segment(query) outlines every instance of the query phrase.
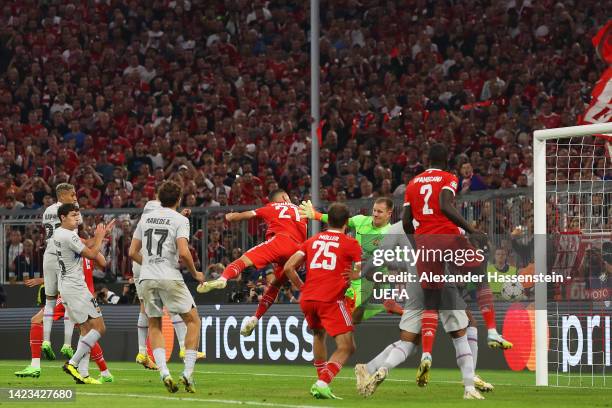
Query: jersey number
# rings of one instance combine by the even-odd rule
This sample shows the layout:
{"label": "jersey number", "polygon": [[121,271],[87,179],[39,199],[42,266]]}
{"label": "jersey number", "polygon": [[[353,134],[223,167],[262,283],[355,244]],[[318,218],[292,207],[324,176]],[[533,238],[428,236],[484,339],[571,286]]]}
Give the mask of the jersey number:
{"label": "jersey number", "polygon": [[426,184],[421,186],[420,190],[420,194],[425,196],[424,197],[424,202],[422,210],[423,215],[429,215],[433,214],[433,209],[430,208],[428,203],[432,193],[432,188],[431,184]]}
{"label": "jersey number", "polygon": [[153,240],[153,234],[161,236],[160,237],[157,243],[157,249],[156,253],[160,258],[162,255],[163,245],[168,236],[168,229],[147,229],[144,234],[147,239],[146,246],[147,251],[149,256],[153,256],[152,250]]}
{"label": "jersey number", "polygon": [[339,243],[335,242],[319,241],[314,241],[312,248],[317,250],[310,264],[310,269],[317,269],[334,270],[336,267],[337,259],[336,254],[330,251],[330,248],[339,248]]}
{"label": "jersey number", "polygon": [[291,215],[287,214],[287,211],[290,209],[288,208],[292,208],[295,214],[296,221],[300,221],[300,215],[296,207],[280,207],[281,209],[279,216],[279,218],[291,219],[292,218]]}
{"label": "jersey number", "polygon": [[64,276],[66,275],[66,269],[65,264],[61,259],[61,253],[58,249],[57,253],[58,261],[61,271],[61,275]]}

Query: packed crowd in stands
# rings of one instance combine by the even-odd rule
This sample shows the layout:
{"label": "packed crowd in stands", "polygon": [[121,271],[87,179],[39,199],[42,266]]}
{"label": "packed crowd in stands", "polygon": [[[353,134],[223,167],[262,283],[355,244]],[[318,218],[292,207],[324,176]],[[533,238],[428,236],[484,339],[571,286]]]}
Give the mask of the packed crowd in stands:
{"label": "packed crowd in stands", "polygon": [[[53,187],[62,181],[76,184],[80,208],[141,208],[163,180],[172,179],[184,185],[184,206],[199,207],[265,204],[267,192],[281,186],[296,201],[309,198],[310,104],[309,12],[307,1],[215,0],[102,0],[97,2],[16,0],[3,3],[0,15],[0,207],[7,209],[42,209],[54,201]],[[603,69],[589,41],[611,10],[610,0],[482,0],[450,1],[403,0],[321,0],[321,122],[317,124],[321,141],[321,199],[327,201],[402,195],[407,181],[427,166],[427,148],[433,141],[447,143],[462,192],[530,186],[533,182],[531,136],[534,129],[575,125],[589,100],[592,86]],[[210,275],[243,251],[236,242],[239,233],[214,216],[194,233],[194,253],[207,255]],[[12,268],[45,246],[39,230],[29,227],[7,232],[7,249]],[[132,271],[125,256],[135,219],[127,217],[116,233],[120,276],[129,277]],[[605,160],[594,165],[593,176],[607,177],[596,169],[605,166]],[[202,249],[202,231],[208,234],[208,249]],[[261,228],[255,224],[248,232],[253,236]]]}

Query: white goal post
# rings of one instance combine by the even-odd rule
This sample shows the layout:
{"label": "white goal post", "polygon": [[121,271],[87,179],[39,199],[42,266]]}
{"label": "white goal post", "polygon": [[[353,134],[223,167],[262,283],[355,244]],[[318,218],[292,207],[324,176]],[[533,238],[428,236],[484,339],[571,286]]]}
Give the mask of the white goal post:
{"label": "white goal post", "polygon": [[[534,180],[533,184],[534,200],[534,250],[536,274],[547,275],[547,250],[545,237],[547,232],[547,141],[606,134],[612,135],[612,123],[596,124],[552,129],[538,130],[534,132],[533,149],[533,166]],[[549,345],[548,333],[549,329],[547,312],[547,282],[537,282],[535,286],[535,341],[536,363],[536,386],[548,386],[548,357]]]}

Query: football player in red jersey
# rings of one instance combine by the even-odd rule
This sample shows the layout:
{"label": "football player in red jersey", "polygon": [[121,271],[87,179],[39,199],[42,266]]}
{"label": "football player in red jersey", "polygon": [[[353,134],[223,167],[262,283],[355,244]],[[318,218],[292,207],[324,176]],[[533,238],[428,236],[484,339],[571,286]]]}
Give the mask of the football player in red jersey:
{"label": "football player in red jersey", "polygon": [[[411,239],[414,249],[452,251],[455,262],[450,264],[460,273],[474,273],[484,277],[486,264],[483,250],[487,244],[487,236],[472,226],[463,218],[454,205],[454,197],[457,190],[458,180],[456,176],[446,171],[448,154],[447,148],[442,144],[433,144],[429,151],[430,168],[412,179],[406,187],[403,220],[404,231]],[[444,283],[441,278],[445,273],[446,262],[442,258],[434,255],[434,259],[424,259],[423,255],[417,258],[416,267],[424,293],[424,311],[422,320],[421,333],[423,354],[417,374],[417,385],[423,386],[427,385],[432,361],[431,354],[438,323],[438,312]],[[506,349],[511,348],[512,344],[503,339],[496,329],[495,313],[491,289],[485,281],[478,286],[478,303],[488,329],[488,343],[490,347]],[[468,250],[472,255],[468,259]],[[478,245],[478,250],[472,243]]]}
{"label": "football player in red jersey", "polygon": [[[352,319],[345,303],[345,292],[351,280],[360,279],[362,250],[357,240],[346,235],[345,232],[350,213],[346,204],[334,203],[329,208],[329,229],[313,236],[301,245],[299,249],[287,262],[284,268],[284,273],[296,287],[301,288],[300,305],[309,327],[313,330],[314,339],[313,344],[314,364],[317,370],[318,380],[311,388],[310,394],[319,399],[338,399],[331,391],[329,385],[355,350]],[[327,361],[326,334],[334,337],[337,348]],[[306,283],[302,282],[296,271],[304,262],[306,266]]]}
{"label": "football player in red jersey", "polygon": [[299,207],[291,203],[289,196],[284,190],[279,189],[271,192],[269,196],[270,203],[258,209],[239,213],[226,213],[226,220],[230,222],[237,222],[258,217],[264,219],[268,226],[266,234],[266,241],[252,248],[239,258],[228,265],[219,279],[202,283],[196,290],[200,293],[205,293],[215,289],[222,289],[226,287],[227,280],[237,278],[245,268],[252,266],[258,269],[262,268],[269,264],[275,264],[274,274],[276,279],[268,285],[259,303],[256,313],[245,324],[241,330],[243,336],[250,335],[263,315],[275,301],[281,287],[287,280],[283,273],[283,265],[297,250],[306,239],[307,233],[307,219],[300,216]]}
{"label": "football player in red jersey", "polygon": [[[42,340],[43,342],[42,321],[44,308],[31,318],[30,341],[31,355],[32,357],[31,364],[23,370],[15,372],[15,375],[19,377],[32,377],[37,378],[41,375],[40,361]],[[102,349],[97,342],[91,351],[90,359],[96,362],[101,374],[98,380],[91,378],[86,383],[96,384],[100,382],[114,382],[114,378],[107,368],[104,358]],[[83,258],[83,267],[85,282],[92,295],[94,291],[93,278],[94,263],[87,258]],[[65,314],[65,308],[59,295],[54,312],[53,321],[64,319],[65,324],[69,318]],[[74,323],[66,325],[64,347],[62,347],[62,354],[70,346]],[[35,278],[26,281],[26,286],[32,287],[44,284],[44,278]],[[100,252],[96,260],[96,265],[101,268],[106,267],[106,260]],[[81,373],[84,378],[89,378],[87,371]],[[73,355],[66,355],[67,359]]]}

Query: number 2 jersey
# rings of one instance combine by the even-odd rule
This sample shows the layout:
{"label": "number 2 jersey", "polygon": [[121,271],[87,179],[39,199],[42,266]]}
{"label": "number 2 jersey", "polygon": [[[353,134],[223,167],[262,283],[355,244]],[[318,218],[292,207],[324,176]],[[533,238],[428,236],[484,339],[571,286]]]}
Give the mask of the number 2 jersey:
{"label": "number 2 jersey", "polygon": [[450,173],[437,169],[429,169],[416,176],[409,182],[405,193],[404,206],[410,206],[413,219],[413,224],[415,228],[415,234],[437,234],[458,235],[463,231],[443,214],[440,208],[440,195],[443,189],[447,189],[455,196],[458,184],[458,180],[456,176]]}
{"label": "number 2 jersey", "polygon": [[264,219],[268,227],[266,233],[266,240],[276,235],[282,235],[289,236],[297,242],[302,243],[306,239],[307,233],[307,219],[301,219],[298,207],[292,203],[288,202],[281,203],[269,203],[263,207],[257,209],[253,211],[257,217]]}
{"label": "number 2 jersey", "polygon": [[330,302],[344,299],[346,290],[349,284],[348,278],[342,276],[343,272],[351,269],[353,263],[361,263],[362,250],[357,240],[337,231],[329,230],[315,235],[303,243],[298,251],[305,255],[306,261],[306,280],[301,292],[300,300],[306,300],[326,302]]}
{"label": "number 2 jersey", "polygon": [[140,271],[140,280],[150,279],[157,280],[183,280],[179,267],[179,257],[176,240],[183,237],[189,241],[190,231],[189,219],[172,209],[163,207],[142,215],[133,237],[142,242],[141,254],[143,260]]}

